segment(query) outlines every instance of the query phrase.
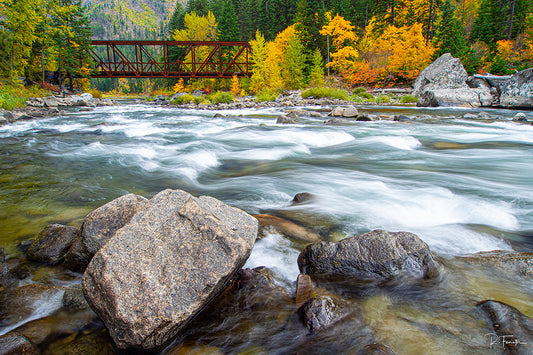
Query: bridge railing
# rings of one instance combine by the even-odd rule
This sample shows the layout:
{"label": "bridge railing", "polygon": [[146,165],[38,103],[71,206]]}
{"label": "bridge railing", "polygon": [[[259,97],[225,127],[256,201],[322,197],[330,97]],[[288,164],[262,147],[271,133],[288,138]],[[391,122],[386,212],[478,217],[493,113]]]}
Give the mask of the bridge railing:
{"label": "bridge railing", "polygon": [[250,46],[248,42],[226,41],[114,41],[92,40],[90,52],[94,63],[92,77],[121,78],[230,78],[235,75],[240,76],[251,76],[249,59],[250,55]]}

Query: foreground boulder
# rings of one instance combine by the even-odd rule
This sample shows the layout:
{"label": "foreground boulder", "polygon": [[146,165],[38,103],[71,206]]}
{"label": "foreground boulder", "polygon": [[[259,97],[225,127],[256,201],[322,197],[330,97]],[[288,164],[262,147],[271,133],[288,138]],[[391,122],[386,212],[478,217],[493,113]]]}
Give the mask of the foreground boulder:
{"label": "foreground boulder", "polygon": [[235,273],[243,266],[250,254],[258,232],[258,221],[241,210],[229,206],[213,198],[204,196],[197,198],[181,190],[165,190],[153,197],[140,212],[133,217],[93,258],[84,274],[82,283],[85,296],[89,304],[105,323],[118,348],[132,348],[151,349],[159,347],[176,335],[220,292]]}
{"label": "foreground boulder", "polygon": [[430,279],[439,276],[439,266],[432,256],[428,246],[414,234],[405,232],[390,233],[382,230],[375,230],[368,233],[343,240],[339,242],[320,242],[309,245],[302,251],[298,258],[298,264],[301,272],[313,276],[331,278],[350,279],[362,281],[387,281],[395,278],[404,277],[411,279]]}
{"label": "foreground boulder", "polygon": [[97,251],[111,239],[115,232],[128,223],[134,215],[144,207],[148,200],[143,197],[133,194],[127,194],[116,199],[102,206],[88,214],[85,218],[82,227],[81,240],[73,245],[66,257],[66,266],[72,270],[77,271],[83,271]]}
{"label": "foreground boulder", "polygon": [[54,265],[62,262],[69,249],[74,242],[80,238],[80,231],[78,228],[56,224],[51,224],[41,231],[38,236],[31,244],[27,252],[27,258],[30,260],[46,263]]}

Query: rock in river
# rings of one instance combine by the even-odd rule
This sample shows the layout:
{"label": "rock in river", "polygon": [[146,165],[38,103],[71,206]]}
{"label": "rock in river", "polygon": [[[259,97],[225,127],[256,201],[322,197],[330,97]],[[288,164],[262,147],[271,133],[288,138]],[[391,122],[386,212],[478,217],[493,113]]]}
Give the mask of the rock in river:
{"label": "rock in river", "polygon": [[85,296],[89,304],[105,323],[118,348],[131,348],[152,349],[161,346],[177,334],[221,291],[236,272],[243,266],[250,254],[258,231],[258,221],[243,211],[206,196],[197,198],[182,190],[165,190],[155,196],[95,255],[84,274],[82,283]]}
{"label": "rock in river", "polygon": [[386,281],[394,278],[405,277],[412,279],[430,279],[439,275],[439,266],[433,258],[427,245],[414,234],[405,232],[390,233],[382,230],[375,230],[365,234],[345,239],[339,242],[319,242],[306,246],[298,258],[298,264],[301,272],[319,277],[348,278],[364,281]]}
{"label": "rock in river", "polygon": [[[85,218],[83,224],[82,229],[81,250],[82,260],[77,260],[82,265],[76,269],[83,269],[90,261],[93,256],[110,238],[114,236],[115,232],[121,228],[129,222],[133,216],[143,208],[148,201],[143,197],[132,194],[127,194],[116,199],[102,206],[88,214]],[[69,254],[67,257],[70,265],[72,259]],[[75,245],[72,250],[73,253],[78,252]]]}
{"label": "rock in river", "polygon": [[27,252],[27,259],[54,265],[62,262],[68,250],[75,241],[80,238],[80,231],[78,228],[56,224],[49,225],[40,232],[38,236],[31,244]]}

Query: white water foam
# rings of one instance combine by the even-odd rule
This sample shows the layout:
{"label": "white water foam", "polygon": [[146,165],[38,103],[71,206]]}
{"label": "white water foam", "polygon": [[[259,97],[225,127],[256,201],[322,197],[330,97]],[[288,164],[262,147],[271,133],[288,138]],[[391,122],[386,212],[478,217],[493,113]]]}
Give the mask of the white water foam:
{"label": "white water foam", "polygon": [[33,320],[39,319],[48,316],[52,314],[58,310],[63,307],[63,300],[64,290],[60,290],[52,294],[45,294],[43,295],[31,305],[33,311],[29,317],[21,321],[3,328],[0,328],[0,335],[3,335],[20,326]]}
{"label": "white water foam", "polygon": [[246,268],[253,268],[261,266],[264,266],[270,269],[278,276],[290,282],[295,281],[299,273],[297,262],[299,251],[294,248],[289,240],[276,233],[265,232],[265,237],[255,243],[252,253],[244,266]]}

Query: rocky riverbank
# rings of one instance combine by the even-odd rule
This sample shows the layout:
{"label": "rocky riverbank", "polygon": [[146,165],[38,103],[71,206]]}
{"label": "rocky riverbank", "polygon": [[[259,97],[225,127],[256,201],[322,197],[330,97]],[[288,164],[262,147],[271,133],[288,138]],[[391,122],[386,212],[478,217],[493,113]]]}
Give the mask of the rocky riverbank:
{"label": "rocky riverbank", "polygon": [[[268,353],[275,339],[287,338],[282,353],[315,353],[332,352],[367,354],[387,354],[402,353],[389,338],[376,334],[381,322],[402,322],[420,337],[452,336],[461,350],[470,353],[482,353],[497,344],[502,351],[525,355],[533,350],[533,320],[514,307],[498,300],[485,300],[474,294],[466,302],[454,289],[454,284],[463,284],[461,293],[471,292],[462,280],[458,265],[481,270],[496,279],[499,275],[530,287],[533,280],[533,254],[496,251],[448,260],[438,256],[414,233],[377,230],[335,242],[320,227],[327,223],[327,217],[298,215],[298,219],[291,219],[280,210],[269,215],[252,216],[211,197],[195,197],[182,190],[165,190],[148,199],[133,194],[123,195],[86,215],[81,228],[59,225],[48,226],[33,240],[23,243],[26,258],[7,259],[2,249],[1,262],[0,320],[8,332],[0,337],[0,354],[33,353],[114,353],[121,349],[154,351],[223,353],[224,348]],[[271,270],[264,268],[242,269],[257,239],[272,229],[303,244],[297,262],[301,273],[290,287],[283,287]],[[402,316],[392,316],[384,309],[376,320],[375,309],[396,302],[402,304],[414,298],[422,305],[418,311],[427,315],[414,317],[404,308]],[[39,282],[26,283],[28,276],[45,270],[61,274],[62,285],[48,281],[45,276]],[[435,298],[446,298],[452,313],[443,316],[430,308]],[[295,196],[292,203],[303,209],[317,199],[313,194],[304,193]],[[488,333],[499,339],[499,344],[482,338]]]}
{"label": "rocky riverbank", "polygon": [[84,93],[80,95],[60,96],[53,96],[41,98],[32,98],[26,102],[26,107],[10,111],[0,109],[0,125],[12,123],[17,121],[30,120],[43,117],[53,117],[63,114],[65,109],[75,108],[86,109],[102,106],[112,106],[117,104],[112,100],[95,98],[89,93]]}

